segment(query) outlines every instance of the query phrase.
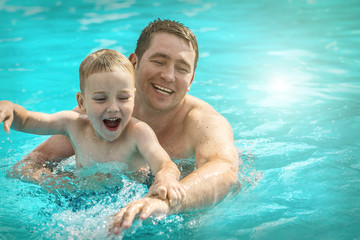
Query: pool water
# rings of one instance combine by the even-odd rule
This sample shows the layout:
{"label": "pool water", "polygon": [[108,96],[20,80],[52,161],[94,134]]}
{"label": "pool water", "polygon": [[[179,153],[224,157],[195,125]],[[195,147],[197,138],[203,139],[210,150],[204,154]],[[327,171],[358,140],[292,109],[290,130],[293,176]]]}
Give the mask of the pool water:
{"label": "pool water", "polygon": [[[104,48],[116,49],[127,55],[134,51],[138,36],[147,23],[158,17],[178,20],[193,30],[198,39],[200,56],[195,78],[190,93],[208,102],[229,120],[234,132],[235,143],[242,161],[239,171],[240,181],[244,186],[240,193],[230,196],[210,210],[150,219],[143,222],[139,221],[120,238],[127,239],[360,239],[360,17],[360,3],[356,0],[278,0],[230,1],[181,0],[170,2],[165,0],[149,1],[82,0],[78,1],[40,1],[1,0],[0,5],[0,79],[0,98],[13,101],[31,110],[50,113],[73,108],[76,104],[75,95],[78,90],[78,67],[83,58],[92,51]],[[57,168],[59,172],[75,171],[79,179],[72,190],[59,188],[54,190],[7,177],[7,173],[16,162],[48,137],[10,131],[10,135],[0,131],[0,239],[110,239],[115,237],[107,234],[109,216],[128,203],[145,195],[148,187],[116,172],[109,178],[96,178],[95,169],[75,170],[73,157]],[[194,167],[194,159],[176,161],[185,174]],[[112,172],[112,166],[105,166],[100,172]]]}

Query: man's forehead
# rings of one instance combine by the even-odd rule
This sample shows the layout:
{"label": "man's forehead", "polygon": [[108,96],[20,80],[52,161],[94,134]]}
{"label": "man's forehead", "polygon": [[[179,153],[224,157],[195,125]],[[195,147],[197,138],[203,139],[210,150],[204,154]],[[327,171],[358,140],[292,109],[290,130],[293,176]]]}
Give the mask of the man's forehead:
{"label": "man's forehead", "polygon": [[[191,58],[195,59],[195,51],[191,43],[185,39],[182,38],[174,34],[168,33],[160,32],[155,34],[151,40],[149,47],[146,51],[149,57],[162,56],[165,58],[168,58],[167,54],[171,52],[172,50],[176,51],[176,55],[181,59],[182,58],[186,58],[186,55]],[[190,57],[189,54],[194,56]]]}
{"label": "man's forehead", "polygon": [[193,46],[192,46],[191,42],[186,39],[179,36],[175,34],[166,32],[157,32],[156,34],[155,32],[150,40],[149,48],[153,45],[165,45],[163,44],[170,45],[175,45],[179,44],[175,41],[172,41],[171,38],[175,38],[183,42],[187,45],[194,51],[195,51]]}

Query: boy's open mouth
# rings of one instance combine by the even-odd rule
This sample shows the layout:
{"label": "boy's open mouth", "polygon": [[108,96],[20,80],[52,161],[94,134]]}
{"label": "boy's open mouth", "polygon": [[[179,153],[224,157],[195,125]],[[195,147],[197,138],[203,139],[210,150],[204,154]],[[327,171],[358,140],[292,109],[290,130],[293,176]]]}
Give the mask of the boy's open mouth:
{"label": "boy's open mouth", "polygon": [[120,118],[110,118],[108,119],[104,119],[103,121],[106,127],[109,131],[115,131],[119,128],[121,120]]}

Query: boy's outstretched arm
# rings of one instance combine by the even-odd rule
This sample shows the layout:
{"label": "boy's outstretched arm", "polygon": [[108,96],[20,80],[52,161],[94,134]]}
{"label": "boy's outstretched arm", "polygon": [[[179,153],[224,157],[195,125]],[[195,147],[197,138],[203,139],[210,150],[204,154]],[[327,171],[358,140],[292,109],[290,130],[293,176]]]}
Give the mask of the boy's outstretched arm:
{"label": "boy's outstretched arm", "polygon": [[[8,175],[12,177],[18,178],[35,183],[39,183],[42,182],[44,177],[51,175],[52,168],[55,163],[66,157],[73,155],[74,153],[71,143],[65,135],[56,135],[51,137],[36,148],[29,154],[25,156],[22,160],[15,164],[12,171]],[[19,131],[37,134],[63,134],[65,127],[61,122],[66,122],[64,116],[69,116],[73,115],[72,113],[62,112],[54,114],[47,114],[32,112],[28,111],[21,106],[8,101],[0,101],[0,123],[4,121],[4,131],[9,132],[11,128]],[[62,152],[59,156],[57,156],[57,150]]]}
{"label": "boy's outstretched arm", "polygon": [[175,163],[171,161],[170,157],[167,153],[161,146],[154,132],[145,122],[139,122],[134,125],[136,125],[135,129],[138,141],[138,149],[149,165],[155,177],[153,185],[150,188],[147,196],[152,196],[156,195],[162,200],[168,199],[171,205],[174,206],[179,204],[185,196],[185,191],[182,186],[179,182],[180,172]]}
{"label": "boy's outstretched arm", "polygon": [[5,133],[6,132],[10,132],[10,128],[14,128],[16,130],[21,129],[24,124],[27,120],[28,116],[28,111],[19,105],[13,103],[9,101],[0,101],[0,123],[3,122],[4,126],[3,125]]}
{"label": "boy's outstretched arm", "polygon": [[62,134],[67,135],[71,126],[72,120],[74,120],[78,114],[74,112],[70,111],[66,111],[58,112],[53,114],[49,114],[37,112],[28,111],[20,105],[7,101],[0,101],[0,123],[4,121],[4,130],[7,131],[11,128],[18,131],[35,134],[42,135],[47,135]]}
{"label": "boy's outstretched arm", "polygon": [[[12,173],[18,178],[24,176],[31,181],[38,181],[33,178],[33,171],[37,171],[39,174],[44,173],[46,174],[52,171],[52,167],[66,158],[73,156],[75,152],[71,143],[68,137],[64,135],[53,135],[39,145],[14,166]],[[80,113],[80,109],[77,107],[72,110],[75,112]]]}

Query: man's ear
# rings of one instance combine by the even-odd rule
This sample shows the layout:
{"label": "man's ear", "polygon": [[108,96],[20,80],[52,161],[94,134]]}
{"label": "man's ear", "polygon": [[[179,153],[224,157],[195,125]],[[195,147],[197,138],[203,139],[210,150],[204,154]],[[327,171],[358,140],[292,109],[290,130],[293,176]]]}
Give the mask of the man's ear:
{"label": "man's ear", "polygon": [[195,72],[194,72],[191,80],[188,86],[187,91],[188,93],[190,90],[190,88],[195,76]]}
{"label": "man's ear", "polygon": [[84,98],[81,92],[78,92],[76,96],[78,105],[81,111],[82,112],[86,112],[86,109],[84,105]]}
{"label": "man's ear", "polygon": [[133,65],[135,69],[138,60],[137,55],[135,53],[131,53],[129,56],[129,59],[132,64],[133,64]]}

